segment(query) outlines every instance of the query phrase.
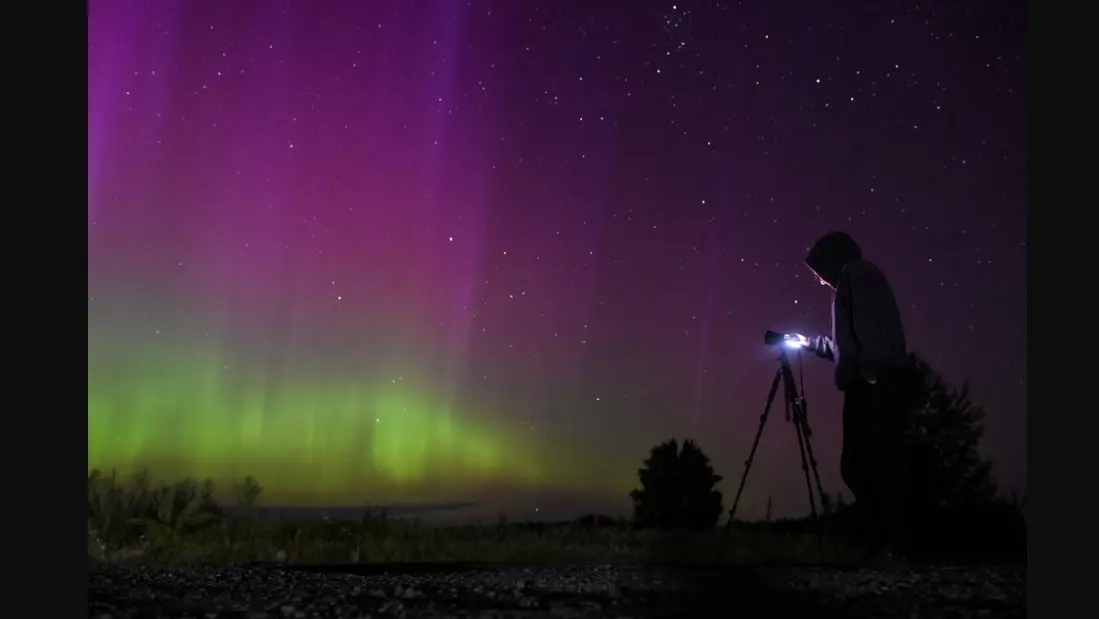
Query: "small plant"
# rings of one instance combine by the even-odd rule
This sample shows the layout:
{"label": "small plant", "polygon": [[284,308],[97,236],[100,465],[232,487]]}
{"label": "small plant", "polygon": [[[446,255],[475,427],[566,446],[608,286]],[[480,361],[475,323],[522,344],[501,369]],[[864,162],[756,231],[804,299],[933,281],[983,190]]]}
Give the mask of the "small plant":
{"label": "small plant", "polygon": [[91,521],[89,519],[87,531],[87,555],[89,560],[94,561],[101,561],[106,558],[106,546],[95,529]]}
{"label": "small plant", "polygon": [[262,494],[263,488],[255,478],[251,476],[246,476],[243,480],[234,485],[233,490],[233,494],[237,505],[250,511],[254,509],[258,499]]}
{"label": "small plant", "polygon": [[147,495],[152,498],[142,514],[135,517],[133,523],[140,528],[149,547],[157,551],[169,549],[176,545],[184,534],[194,533],[215,523],[220,515],[220,510],[213,499],[214,483],[208,479],[199,485],[188,479],[169,486],[164,486]]}
{"label": "small plant", "polygon": [[121,482],[114,471],[109,477],[93,470],[88,477],[89,539],[93,537],[102,547],[100,555],[126,550],[131,553],[138,551],[161,555],[171,552],[183,538],[196,535],[220,523],[221,511],[214,499],[214,483],[208,479],[200,485],[189,479],[170,485],[154,486],[147,471],[139,472],[129,484]]}

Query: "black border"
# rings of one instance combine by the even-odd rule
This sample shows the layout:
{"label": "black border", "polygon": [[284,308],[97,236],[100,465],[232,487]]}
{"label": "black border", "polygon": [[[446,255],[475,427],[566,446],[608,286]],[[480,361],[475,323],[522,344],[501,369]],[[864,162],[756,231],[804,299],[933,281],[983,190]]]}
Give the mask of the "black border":
{"label": "black border", "polygon": [[[87,99],[88,87],[88,16],[91,0],[86,0],[85,18],[79,29],[75,28],[71,36],[80,46],[80,52],[73,54],[72,63],[81,65],[75,72],[80,78],[78,85],[80,97],[74,92],[71,100],[83,102],[79,115],[74,118],[73,134],[79,131],[83,139],[78,142],[81,148],[80,155],[74,158],[74,173],[78,174],[86,197],[84,213],[85,228],[79,241],[75,238],[71,241],[74,246],[83,248],[83,260],[73,262],[81,265],[81,277],[85,283],[81,302],[88,298],[87,278],[88,256],[87,214],[88,130]],[[80,604],[81,616],[87,616],[89,604],[87,542],[88,513],[87,503],[79,504],[74,500],[72,555],[76,571],[81,575],[80,580],[75,582],[72,590],[76,593],[67,599],[64,595],[54,597],[52,603],[58,607],[55,611],[42,613],[46,616],[63,616],[64,611],[63,606]],[[79,461],[81,475],[73,478],[86,481],[84,488],[74,487],[75,497],[86,497],[88,450],[87,411],[87,352],[80,358],[86,360],[84,364],[73,363],[72,367],[79,369],[81,375],[72,377],[75,393],[75,385],[81,385],[84,403],[81,408],[86,412],[81,419],[78,432],[74,427],[70,436],[75,436],[79,444],[73,445],[67,453]],[[62,557],[69,548],[57,550],[58,557]],[[86,342],[86,329],[82,329],[81,340]],[[85,512],[85,518],[77,517],[81,510]],[[78,543],[77,536],[84,538],[82,544]],[[58,499],[68,504],[68,497]],[[77,616],[75,607],[72,614],[64,616]],[[86,316],[80,327],[86,327]],[[49,419],[43,419],[43,423],[49,423]],[[72,339],[76,342],[76,332]],[[76,549],[85,550],[81,554]]]}
{"label": "black border", "polygon": [[4,428],[5,448],[0,451],[5,477],[6,588],[10,591],[3,614],[51,617],[87,617],[87,568],[80,537],[86,535],[86,518],[80,518],[81,479],[87,474],[87,420],[77,412],[86,406],[86,356],[78,349],[85,336],[76,306],[81,300],[76,293],[86,272],[87,237],[75,223],[77,212],[68,210],[81,201],[72,194],[86,193],[87,167],[87,18],[78,20],[77,5],[67,8],[29,2],[12,15],[21,51],[10,56],[6,71],[6,154],[7,242],[3,272],[5,279],[7,394],[11,400]]}
{"label": "black border", "polygon": [[[1086,332],[1095,327],[1094,307],[1085,299],[1092,262],[1083,254],[1096,247],[1095,229],[1073,215],[1081,213],[1073,198],[1094,192],[1094,171],[1084,169],[1084,162],[1063,146],[1088,139],[1080,131],[1090,107],[1084,82],[1057,77],[1080,69],[1077,42],[1088,40],[1081,20],[1065,15],[1037,10],[1037,2],[1030,4],[1029,21],[1038,21],[1037,32],[1046,29],[1048,47],[1040,47],[1036,57],[1032,52],[1034,36],[1028,36],[1028,201],[1033,208],[1027,225],[1035,227],[1038,246],[1037,259],[1028,260],[1028,344],[1030,351],[1028,374],[1028,472],[1038,470],[1037,501],[1029,507],[1028,555],[1038,567],[1033,578],[1028,574],[1028,610],[1040,607],[1034,616],[1055,616],[1070,608],[1083,607],[1096,584],[1081,568],[1093,550],[1084,541],[1097,527],[1085,501],[1095,484],[1095,447],[1090,426],[1095,426],[1094,360],[1088,347],[1078,351],[1065,346],[1067,332],[1079,328]],[[1047,151],[1053,155],[1043,156],[1040,144],[1046,138],[1060,142]],[[1030,119],[1038,111],[1037,131]],[[1056,49],[1059,42],[1068,43],[1063,49]],[[1057,481],[1062,490],[1052,489]]]}
{"label": "black border", "polygon": [[[1086,499],[1094,497],[1096,449],[1091,426],[1096,425],[1094,348],[1088,341],[1095,324],[1095,306],[1087,300],[1094,268],[1095,227],[1080,217],[1090,209],[1079,203],[1092,197],[1096,176],[1079,153],[1093,145],[1085,131],[1092,107],[1086,80],[1064,79],[1083,69],[1079,46],[1089,39],[1084,21],[1068,12],[1054,12],[1052,5],[1031,0],[1026,11],[1027,148],[1028,218],[1027,226],[1028,402],[1028,545],[1027,610],[1038,617],[1063,615],[1068,609],[1085,607],[1096,584],[1084,568],[1093,553],[1089,539],[1097,527]],[[1078,331],[1086,342],[1076,347],[1067,336]],[[1039,144],[1048,138],[1052,142],[1048,158]],[[1047,34],[1034,54],[1034,42],[1044,30]],[[1031,561],[1038,566],[1034,575],[1028,574]],[[1032,475],[1047,482],[1030,483]],[[1036,240],[1037,257],[1029,251]],[[1079,149],[1065,148],[1074,142]]]}

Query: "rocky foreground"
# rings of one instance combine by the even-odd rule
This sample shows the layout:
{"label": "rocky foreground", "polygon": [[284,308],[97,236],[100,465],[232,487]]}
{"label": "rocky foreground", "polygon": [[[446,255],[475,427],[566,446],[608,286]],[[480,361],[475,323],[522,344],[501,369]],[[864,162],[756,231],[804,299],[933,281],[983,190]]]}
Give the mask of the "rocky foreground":
{"label": "rocky foreground", "polygon": [[100,565],[89,568],[89,618],[206,618],[234,617],[254,619],[467,617],[471,618],[730,617],[756,619],[775,617],[998,617],[1026,617],[1025,568],[919,568],[887,572],[809,568],[738,568],[684,569],[604,566],[561,568],[423,566],[380,566],[314,569],[281,568],[272,566],[234,567],[171,567]]}

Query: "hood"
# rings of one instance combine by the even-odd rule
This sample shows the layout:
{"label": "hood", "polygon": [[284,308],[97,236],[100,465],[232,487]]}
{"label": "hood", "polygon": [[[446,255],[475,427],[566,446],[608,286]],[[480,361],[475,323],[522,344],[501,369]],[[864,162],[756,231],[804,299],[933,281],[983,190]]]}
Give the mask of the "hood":
{"label": "hood", "polygon": [[851,236],[841,231],[834,231],[828,233],[819,239],[812,247],[805,260],[806,265],[811,269],[823,280],[835,288],[844,266],[850,262],[861,259],[862,255],[861,249]]}

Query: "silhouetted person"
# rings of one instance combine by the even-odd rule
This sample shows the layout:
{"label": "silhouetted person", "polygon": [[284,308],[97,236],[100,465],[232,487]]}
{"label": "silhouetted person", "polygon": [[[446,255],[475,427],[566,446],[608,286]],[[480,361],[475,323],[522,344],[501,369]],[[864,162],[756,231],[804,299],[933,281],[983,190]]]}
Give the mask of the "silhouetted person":
{"label": "silhouetted person", "polygon": [[853,494],[872,557],[883,558],[903,553],[904,468],[903,445],[904,425],[911,406],[911,391],[906,372],[907,362],[906,341],[898,307],[892,289],[880,268],[863,258],[860,246],[846,233],[835,231],[827,234],[815,243],[805,260],[806,264],[832,292],[832,324],[830,337],[820,336],[810,338],[809,348],[819,356],[835,363],[835,386],[843,392],[841,475]]}

